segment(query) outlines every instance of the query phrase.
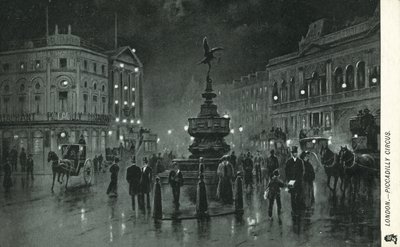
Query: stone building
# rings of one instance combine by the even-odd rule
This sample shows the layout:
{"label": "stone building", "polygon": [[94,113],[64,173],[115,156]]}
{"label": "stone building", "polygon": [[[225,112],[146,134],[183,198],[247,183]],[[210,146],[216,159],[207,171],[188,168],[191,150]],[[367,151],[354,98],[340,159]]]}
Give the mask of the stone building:
{"label": "stone building", "polygon": [[350,143],[351,135],[349,124],[351,118],[357,115],[359,111],[368,108],[375,117],[379,126],[380,104],[380,24],[379,15],[377,11],[374,16],[363,22],[349,26],[340,30],[334,30],[330,22],[324,19],[311,23],[306,36],[301,39],[298,50],[292,53],[270,59],[266,68],[266,80],[257,79],[257,75],[249,75],[233,82],[232,98],[238,99],[236,103],[232,105],[232,109],[238,112],[239,120],[245,129],[252,129],[247,135],[247,146],[263,147],[263,141],[260,137],[261,131],[279,127],[285,132],[289,143],[294,144],[298,143],[299,133],[302,129],[307,136],[317,135],[331,138],[331,142],[338,145]]}
{"label": "stone building", "polygon": [[[61,144],[68,143],[77,143],[81,136],[86,140],[88,157],[105,152],[106,147],[119,146],[119,133],[123,133],[118,118],[123,123],[134,120],[136,129],[143,113],[142,104],[143,96],[141,92],[143,76],[141,63],[130,47],[124,47],[108,52],[72,34],[70,25],[66,34],[59,33],[56,25],[55,33],[43,39],[20,42],[12,42],[0,50],[0,157],[2,161],[12,147],[23,148],[34,155],[38,170],[48,170],[47,159],[47,153],[51,150],[58,150]],[[117,102],[124,107],[113,106]]]}

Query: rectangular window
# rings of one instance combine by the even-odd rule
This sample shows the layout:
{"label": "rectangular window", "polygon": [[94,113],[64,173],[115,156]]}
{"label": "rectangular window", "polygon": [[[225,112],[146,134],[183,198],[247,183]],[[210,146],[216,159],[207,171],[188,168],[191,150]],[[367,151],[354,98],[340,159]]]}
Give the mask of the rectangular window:
{"label": "rectangular window", "polygon": [[8,97],[4,97],[3,101],[4,103],[4,111],[6,114],[10,113],[9,104],[10,98]]}
{"label": "rectangular window", "polygon": [[20,96],[19,99],[19,113],[22,114],[24,113],[25,105],[25,96]]}
{"label": "rectangular window", "polygon": [[88,96],[89,95],[85,94],[83,96],[84,103],[83,107],[84,109],[83,108],[84,113],[87,113],[87,106]]}
{"label": "rectangular window", "polygon": [[87,70],[87,62],[88,61],[84,60],[84,69]]}
{"label": "rectangular window", "polygon": [[8,72],[10,69],[10,65],[8,63],[4,63],[6,64],[3,64],[3,70],[4,72]]}
{"label": "rectangular window", "polygon": [[93,111],[96,115],[97,113],[97,96],[95,95],[93,95]]}
{"label": "rectangular window", "polygon": [[105,65],[102,65],[101,67],[101,71],[104,76],[105,73]]}
{"label": "rectangular window", "polygon": [[41,67],[41,61],[40,60],[36,60],[35,63],[35,69],[40,69]]}
{"label": "rectangular window", "polygon": [[93,70],[96,74],[97,70],[97,64],[95,63],[93,63]]}
{"label": "rectangular window", "polygon": [[106,98],[104,97],[102,97],[102,113],[105,114],[106,113],[105,108],[106,110]]}
{"label": "rectangular window", "polygon": [[67,59],[65,58],[60,58],[59,63],[60,61],[60,68],[67,68]]}
{"label": "rectangular window", "polygon": [[26,63],[24,62],[20,62],[19,67],[20,71],[26,71]]}

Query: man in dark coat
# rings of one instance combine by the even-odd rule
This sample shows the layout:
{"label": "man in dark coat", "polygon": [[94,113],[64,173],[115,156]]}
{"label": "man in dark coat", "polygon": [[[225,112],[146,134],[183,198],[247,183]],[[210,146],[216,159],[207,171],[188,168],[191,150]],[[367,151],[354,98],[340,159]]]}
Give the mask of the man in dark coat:
{"label": "man in dark coat", "polygon": [[109,170],[111,174],[111,180],[107,190],[107,194],[110,195],[110,193],[113,193],[114,196],[117,196],[117,187],[118,179],[119,165],[118,167],[119,158],[115,158],[114,162],[110,168]]}
{"label": "man in dark coat", "polygon": [[140,192],[140,182],[142,173],[140,168],[136,165],[135,159],[135,155],[132,159],[132,165],[129,167],[127,169],[126,179],[129,185],[129,195],[131,196],[132,202],[132,210],[135,211],[135,196],[137,199]]}
{"label": "man in dark coat", "polygon": [[141,192],[143,195],[143,207],[144,205],[144,198],[146,195],[147,207],[149,209],[151,208],[150,203],[150,197],[152,181],[152,170],[150,166],[148,165],[148,161],[146,157],[143,158],[144,165],[141,170],[142,170],[141,178],[140,183]]}
{"label": "man in dark coat", "polygon": [[291,151],[292,157],[288,159],[285,165],[286,182],[288,183],[289,192],[291,195],[291,199],[292,211],[294,215],[298,215],[299,211],[303,208],[303,197],[302,199],[303,190],[302,186],[303,180],[304,165],[302,160],[298,156],[298,150],[297,146],[293,146]]}
{"label": "man in dark coat", "polygon": [[248,152],[246,157],[243,163],[244,176],[244,180],[246,191],[250,185],[251,190],[252,188],[253,190],[253,173],[252,175],[253,169],[253,163],[250,152]]}
{"label": "man in dark coat", "polygon": [[100,172],[102,168],[103,159],[104,159],[101,153],[98,158],[98,168]]}
{"label": "man in dark coat", "polygon": [[7,158],[6,162],[3,168],[4,173],[3,180],[3,186],[5,190],[6,194],[7,193],[9,192],[11,187],[12,187],[12,181],[11,174],[12,170],[11,165],[11,159],[9,158]]}
{"label": "man in dark coat", "polygon": [[11,166],[13,171],[17,171],[17,165],[18,153],[15,147],[13,147],[10,152],[10,158]]}
{"label": "man in dark coat", "polygon": [[310,151],[304,151],[300,156],[304,163],[303,189],[304,193],[303,195],[305,206],[308,210],[309,209],[311,208],[314,202],[314,190],[313,183],[315,179],[315,174],[314,169],[312,165],[309,160]]}
{"label": "man in dark coat", "polygon": [[179,204],[180,194],[180,187],[184,186],[183,185],[183,177],[182,173],[179,168],[178,164],[175,162],[173,162],[173,170],[170,171],[169,176],[169,183],[172,189],[173,197],[173,202],[175,206],[176,209],[179,209],[180,203]]}
{"label": "man in dark coat", "polygon": [[229,160],[231,164],[233,167],[234,171],[237,171],[238,170],[237,163],[237,158],[234,151],[233,150],[230,156],[230,160]]}
{"label": "man in dark coat", "polygon": [[21,169],[21,170],[23,173],[26,169],[27,156],[24,148],[21,148],[21,151],[19,157]]}
{"label": "man in dark coat", "polygon": [[273,149],[270,151],[270,155],[267,161],[268,177],[271,178],[273,177],[273,172],[277,169],[279,168],[279,164],[278,159],[275,155],[275,151]]}
{"label": "man in dark coat", "polygon": [[27,179],[29,179],[29,175],[30,175],[32,180],[34,179],[33,174],[34,160],[33,162],[32,154],[29,154],[28,156],[26,169],[27,173]]}
{"label": "man in dark coat", "polygon": [[149,165],[152,169],[152,170],[157,172],[156,167],[157,159],[156,154],[153,154],[151,158],[149,160]]}

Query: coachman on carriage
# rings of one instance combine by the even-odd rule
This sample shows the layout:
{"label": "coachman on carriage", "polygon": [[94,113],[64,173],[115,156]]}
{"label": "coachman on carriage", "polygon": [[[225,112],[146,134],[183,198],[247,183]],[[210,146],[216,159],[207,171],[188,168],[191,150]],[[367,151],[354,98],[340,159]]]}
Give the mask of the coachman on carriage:
{"label": "coachman on carriage", "polygon": [[56,175],[58,175],[58,182],[62,183],[61,179],[65,174],[67,177],[65,188],[67,188],[69,176],[78,176],[81,174],[84,180],[86,185],[90,185],[93,179],[94,171],[93,163],[91,159],[86,159],[86,145],[80,142],[80,144],[65,144],[60,146],[61,152],[61,160],[54,151],[50,151],[48,155],[48,162],[52,161],[53,181],[51,190],[53,191],[54,183]]}

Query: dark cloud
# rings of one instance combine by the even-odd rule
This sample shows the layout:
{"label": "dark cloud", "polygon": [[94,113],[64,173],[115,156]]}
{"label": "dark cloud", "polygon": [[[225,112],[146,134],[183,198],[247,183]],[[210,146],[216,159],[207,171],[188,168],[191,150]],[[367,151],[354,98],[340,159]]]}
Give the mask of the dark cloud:
{"label": "dark cloud", "polygon": [[[246,1],[230,0],[52,0],[50,4],[50,27],[57,23],[65,29],[67,24],[73,24],[73,33],[111,49],[113,44],[114,13],[118,12],[119,26],[119,41],[121,45],[129,45],[136,48],[137,52],[145,66],[146,95],[151,97],[153,105],[160,105],[179,99],[190,79],[203,80],[205,67],[195,65],[202,56],[202,38],[207,36],[211,45],[219,45],[225,48],[220,62],[214,71],[214,82],[227,82],[254,71],[263,70],[269,58],[295,50],[300,39],[306,32],[311,21],[324,17],[334,20],[337,25],[344,25],[348,22],[364,16],[371,15],[378,1],[352,0],[252,0]],[[4,42],[13,39],[23,39],[43,36],[45,32],[45,6],[48,0],[2,0],[0,4],[0,41]]]}

